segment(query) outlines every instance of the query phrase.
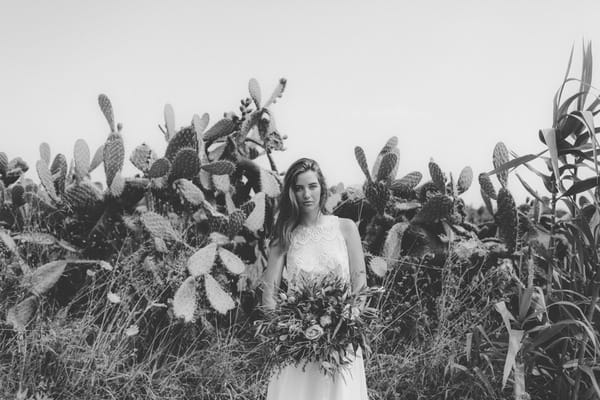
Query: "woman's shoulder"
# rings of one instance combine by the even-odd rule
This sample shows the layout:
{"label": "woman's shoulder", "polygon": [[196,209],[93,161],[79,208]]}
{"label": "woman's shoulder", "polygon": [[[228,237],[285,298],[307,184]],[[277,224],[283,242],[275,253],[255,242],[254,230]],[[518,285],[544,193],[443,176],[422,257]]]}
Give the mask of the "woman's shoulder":
{"label": "woman's shoulder", "polygon": [[341,218],[336,216],[335,218],[339,221],[339,227],[341,231],[345,238],[350,238],[348,237],[354,236],[354,234],[358,232],[358,229],[354,221],[350,219],[346,218]]}

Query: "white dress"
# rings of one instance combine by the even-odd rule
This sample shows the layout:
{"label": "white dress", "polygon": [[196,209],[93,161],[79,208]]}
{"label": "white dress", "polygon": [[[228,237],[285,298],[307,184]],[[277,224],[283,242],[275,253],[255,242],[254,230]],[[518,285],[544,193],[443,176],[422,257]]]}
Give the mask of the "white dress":
{"label": "white dress", "polygon": [[[290,247],[287,253],[287,268],[283,273],[289,285],[294,286],[298,281],[298,277],[302,275],[310,277],[335,272],[349,281],[350,275],[348,253],[344,237],[340,229],[338,216],[323,215],[319,224],[313,227],[298,226],[293,232]],[[314,362],[308,363],[303,371],[302,367],[289,365],[277,374],[273,375],[268,385],[267,400],[368,400],[364,367],[364,363],[361,350],[359,349],[352,363],[335,380],[321,372],[318,364]]]}

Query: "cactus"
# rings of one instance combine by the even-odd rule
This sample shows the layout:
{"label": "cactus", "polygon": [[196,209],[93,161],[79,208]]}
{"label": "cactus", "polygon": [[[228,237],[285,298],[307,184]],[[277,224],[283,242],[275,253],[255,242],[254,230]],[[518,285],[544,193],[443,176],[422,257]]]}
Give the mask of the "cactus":
{"label": "cactus", "polygon": [[248,86],[249,92],[251,97],[254,102],[256,109],[260,109],[261,107],[261,91],[260,86],[256,79],[253,78],[249,80]]}
{"label": "cactus", "polygon": [[397,170],[398,162],[398,157],[395,153],[391,152],[386,154],[382,157],[380,166],[377,170],[377,173],[372,176],[375,176],[377,181],[383,181],[381,180],[389,181],[393,180],[394,176],[392,171]]}
{"label": "cactus", "polygon": [[412,223],[418,223],[431,224],[447,218],[451,215],[453,208],[454,202],[452,198],[446,195],[438,194],[430,198],[424,205],[417,215],[413,218]]}
{"label": "cactus", "polygon": [[236,130],[236,124],[232,120],[228,119],[222,119],[218,121],[210,128],[204,133],[204,139],[207,143],[211,143],[221,138],[229,135]]}
{"label": "cactus", "polygon": [[368,181],[372,181],[371,176],[369,172],[368,167],[366,156],[363,149],[359,146],[356,146],[354,150],[355,152],[355,157],[359,165],[367,180]]}
{"label": "cactus", "polygon": [[171,170],[170,179],[174,180],[182,178],[191,179],[198,174],[200,167],[200,160],[196,150],[192,148],[181,148],[178,152],[173,162]]}
{"label": "cactus", "polygon": [[190,181],[186,179],[178,179],[172,184],[182,199],[193,205],[200,205],[205,199],[203,192],[195,184]]}
{"label": "cactus", "polygon": [[147,174],[149,178],[155,178],[153,179],[165,177],[170,173],[171,169],[171,164],[169,160],[165,158],[160,158],[153,163],[150,168]]}
{"label": "cactus", "polygon": [[516,247],[518,219],[517,210],[514,199],[509,191],[503,187],[498,191],[497,207],[497,211],[494,217],[498,228],[498,234],[507,246],[508,252],[514,252]]}
{"label": "cactus", "polygon": [[[498,168],[509,161],[509,154],[508,150],[503,142],[498,142],[495,146],[493,152],[493,165],[496,170]],[[508,169],[500,172],[499,171],[496,175],[500,183],[503,187],[507,187]]]}
{"label": "cactus", "polygon": [[115,125],[114,115],[112,105],[109,98],[104,94],[100,94],[98,97],[98,102],[102,112],[107,120],[111,133],[116,132]]}
{"label": "cactus", "polygon": [[57,194],[53,179],[47,163],[43,158],[36,163],[36,169],[41,183],[52,200],[58,203],[60,200]]}
{"label": "cactus", "polygon": [[232,174],[235,170],[235,164],[229,161],[222,160],[220,161],[215,161],[201,166],[201,169],[206,171],[213,175],[228,175]]}
{"label": "cactus", "polygon": [[82,213],[90,212],[101,200],[101,195],[98,190],[90,183],[85,181],[78,184],[72,184],[66,188],[63,197],[65,201],[75,212]]}
{"label": "cactus", "polygon": [[90,168],[90,151],[86,141],[82,139],[78,139],[75,143],[74,148],[74,157],[75,173],[78,178],[82,179],[87,176]]}
{"label": "cactus", "polygon": [[446,177],[437,163],[436,164],[432,158],[429,163],[429,170],[431,178],[434,183],[438,189],[440,193],[445,193]]}
{"label": "cactus", "polygon": [[165,131],[165,138],[167,142],[173,138],[176,133],[175,128],[175,119],[173,107],[169,104],[166,104],[164,108]]}
{"label": "cactus", "polygon": [[134,166],[145,174],[147,174],[153,164],[158,158],[155,152],[154,152],[147,144],[143,143],[136,147],[132,153],[130,157],[130,161]]}
{"label": "cactus", "polygon": [[107,186],[110,187],[114,176],[123,169],[125,154],[124,145],[122,136],[118,133],[111,133],[104,145],[103,154],[103,160],[106,178]]}
{"label": "cactus", "polygon": [[174,137],[171,138],[167,146],[166,152],[164,157],[168,159],[172,163],[173,163],[178,153],[181,149],[188,148],[194,149],[197,155],[199,145],[197,136],[195,130],[191,127],[186,127],[177,132]]}
{"label": "cactus", "polygon": [[196,280],[194,276],[189,276],[177,290],[174,295],[173,302],[173,313],[176,318],[182,318],[185,322],[189,322],[193,321],[194,315],[196,308]]}
{"label": "cactus", "polygon": [[459,176],[459,178],[457,182],[457,194],[461,194],[468,190],[472,183],[473,176],[473,172],[471,167],[467,166],[468,167],[464,167]]}
{"label": "cactus", "polygon": [[204,274],[205,289],[207,298],[213,308],[222,314],[224,314],[235,307],[235,304],[233,300],[230,295],[223,290],[218,282],[209,274]]}
{"label": "cactus", "polygon": [[4,178],[8,171],[8,163],[9,161],[7,156],[6,153],[2,152],[0,152],[0,177]]}
{"label": "cactus", "polygon": [[46,164],[50,165],[51,159],[51,152],[49,144],[45,142],[42,142],[39,147],[40,157],[41,159],[46,161]]}
{"label": "cactus", "polygon": [[53,178],[56,192],[61,195],[65,192],[66,180],[68,170],[68,166],[66,158],[64,155],[59,153],[55,157],[50,168],[50,171]]}
{"label": "cactus", "polygon": [[25,198],[24,199],[25,190],[23,186],[19,184],[16,184],[12,186],[11,193],[11,198],[13,207],[17,208],[20,207],[26,203]]}

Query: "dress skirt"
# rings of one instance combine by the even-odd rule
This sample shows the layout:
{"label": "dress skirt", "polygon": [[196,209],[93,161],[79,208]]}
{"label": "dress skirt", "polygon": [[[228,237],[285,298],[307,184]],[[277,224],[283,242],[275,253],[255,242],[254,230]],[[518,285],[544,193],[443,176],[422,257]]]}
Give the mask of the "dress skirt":
{"label": "dress skirt", "polygon": [[356,356],[350,365],[342,371],[340,375],[335,380],[323,373],[319,368],[319,364],[314,362],[306,364],[305,369],[299,366],[288,365],[278,373],[273,375],[268,385],[267,400],[368,400],[363,356],[361,349],[357,350]]}

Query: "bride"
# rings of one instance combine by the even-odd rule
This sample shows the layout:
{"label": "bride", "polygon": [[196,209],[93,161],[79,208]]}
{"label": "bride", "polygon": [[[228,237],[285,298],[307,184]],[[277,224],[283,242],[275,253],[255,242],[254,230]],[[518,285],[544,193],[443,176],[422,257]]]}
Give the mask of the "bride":
{"label": "bride", "polygon": [[[359,233],[353,221],[325,214],[325,204],[327,197],[327,189],[324,177],[319,166],[314,160],[302,158],[291,165],[285,175],[279,213],[269,251],[268,262],[264,277],[263,294],[263,306],[268,307],[275,307],[274,293],[278,290],[283,274],[292,286],[302,281],[298,277],[316,277],[333,272],[348,280],[355,292],[366,285],[366,277],[364,259]],[[359,348],[350,366],[342,372],[343,376],[333,379],[320,371],[318,364],[314,362],[308,363],[304,369],[291,365],[287,366],[279,373],[272,376],[268,385],[267,400],[368,400],[362,352]]]}

